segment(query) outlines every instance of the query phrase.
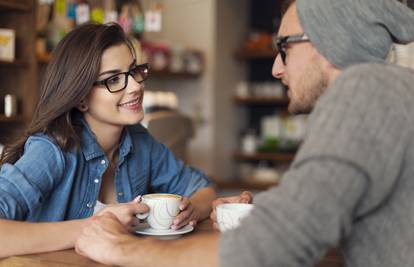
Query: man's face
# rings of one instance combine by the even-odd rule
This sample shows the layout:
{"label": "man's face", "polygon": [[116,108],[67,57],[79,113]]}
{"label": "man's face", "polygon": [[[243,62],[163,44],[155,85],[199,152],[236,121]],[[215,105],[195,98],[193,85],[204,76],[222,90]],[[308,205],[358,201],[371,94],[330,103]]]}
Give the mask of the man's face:
{"label": "man's face", "polygon": [[[285,47],[286,53],[285,65],[282,61],[280,54],[276,57],[272,71],[273,76],[282,80],[282,83],[288,87],[288,96],[290,100],[288,108],[291,113],[307,113],[311,111],[317,100],[325,90],[328,84],[328,76],[325,72],[324,58],[318,52],[309,41],[304,42],[292,43],[287,43]],[[303,34],[304,32],[299,20],[296,9],[296,5],[294,2],[284,15],[279,29],[278,36],[285,36]]]}

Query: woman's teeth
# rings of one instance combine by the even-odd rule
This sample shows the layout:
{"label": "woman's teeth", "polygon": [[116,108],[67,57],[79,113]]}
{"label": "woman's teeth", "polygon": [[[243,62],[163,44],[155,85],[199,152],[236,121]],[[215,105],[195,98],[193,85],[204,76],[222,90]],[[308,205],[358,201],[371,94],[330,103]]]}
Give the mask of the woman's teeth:
{"label": "woman's teeth", "polygon": [[127,107],[134,106],[138,104],[139,104],[139,99],[137,99],[130,101],[119,105],[121,106],[125,106]]}

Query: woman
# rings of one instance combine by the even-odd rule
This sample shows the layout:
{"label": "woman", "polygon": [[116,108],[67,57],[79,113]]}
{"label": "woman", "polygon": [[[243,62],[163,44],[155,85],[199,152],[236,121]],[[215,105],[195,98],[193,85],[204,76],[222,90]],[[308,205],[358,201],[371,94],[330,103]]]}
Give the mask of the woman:
{"label": "woman", "polygon": [[24,134],[14,145],[6,147],[2,157],[0,175],[0,244],[9,244],[1,248],[0,257],[12,255],[58,250],[73,247],[76,236],[92,215],[111,211],[127,228],[132,229],[138,222],[135,215],[147,211],[147,206],[139,203],[139,196],[151,192],[168,192],[186,196],[180,206],[181,212],[175,219],[172,229],[177,229],[188,223],[194,224],[209,215],[211,203],[215,196],[214,190],[209,187],[208,179],[200,172],[184,165],[182,161],[176,160],[165,146],[156,142],[139,123],[144,117],[142,103],[144,90],[143,81],[148,77],[148,65],[137,64],[133,47],[118,24],[101,25],[86,24],[70,32],[58,45],[47,68],[38,103],[31,122]]}

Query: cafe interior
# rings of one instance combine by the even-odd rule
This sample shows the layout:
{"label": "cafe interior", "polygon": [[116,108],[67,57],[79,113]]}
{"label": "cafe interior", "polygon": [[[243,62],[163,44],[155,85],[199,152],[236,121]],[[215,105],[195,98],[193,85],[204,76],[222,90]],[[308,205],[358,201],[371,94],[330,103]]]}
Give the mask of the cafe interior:
{"label": "cafe interior", "polygon": [[[118,22],[133,41],[138,61],[150,64],[149,77],[145,82],[145,93],[143,105],[146,114],[142,123],[155,138],[173,151],[174,155],[190,165],[203,171],[214,183],[218,196],[234,195],[246,190],[256,193],[278,185],[305,136],[308,115],[290,115],[287,110],[289,100],[284,87],[280,81],[272,77],[271,70],[276,54],[272,39],[276,33],[281,20],[281,0],[0,0],[0,148],[14,140],[30,120],[39,95],[39,88],[52,51],[59,41],[77,25],[90,21],[98,23]],[[398,64],[414,68],[414,45],[394,47],[389,56],[389,60]],[[340,266],[333,251],[322,266]],[[50,256],[50,259],[72,257],[65,254]]]}

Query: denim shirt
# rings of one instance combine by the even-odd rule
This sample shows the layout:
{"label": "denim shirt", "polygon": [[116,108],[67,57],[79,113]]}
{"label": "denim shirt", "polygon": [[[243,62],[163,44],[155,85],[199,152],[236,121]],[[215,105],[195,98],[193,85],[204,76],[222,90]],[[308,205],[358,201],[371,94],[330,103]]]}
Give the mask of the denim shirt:
{"label": "denim shirt", "polygon": [[[0,218],[31,221],[58,221],[85,218],[91,216],[98,198],[103,175],[108,167],[109,161],[86,122],[81,118],[84,129],[81,134],[81,144],[80,148],[65,152],[50,138],[44,134],[37,134],[29,137],[25,144],[24,152],[21,158],[13,164],[4,164],[0,170]],[[185,165],[181,160],[177,160],[166,146],[157,142],[141,124],[124,127],[119,150],[119,158],[115,172],[115,189],[117,201],[121,203],[133,200],[136,196],[154,192],[163,192],[190,196],[198,190],[209,185],[209,180],[203,173]]]}

